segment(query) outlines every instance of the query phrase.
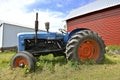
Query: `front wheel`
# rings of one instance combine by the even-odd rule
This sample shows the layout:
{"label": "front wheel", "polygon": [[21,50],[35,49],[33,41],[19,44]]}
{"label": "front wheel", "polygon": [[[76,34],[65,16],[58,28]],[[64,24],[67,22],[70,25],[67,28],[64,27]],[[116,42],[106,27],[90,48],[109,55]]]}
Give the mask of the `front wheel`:
{"label": "front wheel", "polygon": [[68,60],[77,61],[84,61],[88,59],[93,59],[96,63],[100,63],[101,61],[104,57],[105,50],[105,46],[103,40],[102,41],[101,37],[98,36],[98,34],[90,30],[82,30],[84,31],[80,31],[78,32],[70,38],[66,46],[66,53],[65,51]]}
{"label": "front wheel", "polygon": [[35,66],[33,61],[28,55],[24,54],[16,54],[12,57],[11,62],[11,68],[17,68],[15,67],[25,68],[26,67],[30,70],[34,70],[35,69],[34,65]]}

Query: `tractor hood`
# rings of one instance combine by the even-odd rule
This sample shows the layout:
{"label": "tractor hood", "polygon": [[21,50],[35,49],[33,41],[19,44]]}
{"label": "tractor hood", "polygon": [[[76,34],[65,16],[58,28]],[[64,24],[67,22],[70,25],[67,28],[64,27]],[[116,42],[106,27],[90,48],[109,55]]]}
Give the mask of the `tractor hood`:
{"label": "tractor hood", "polygon": [[[51,32],[38,32],[37,34],[37,38],[40,39],[46,39],[50,40],[55,39],[63,39],[64,38],[63,34]],[[24,33],[19,33],[18,36],[19,40],[20,38],[29,39],[34,39],[35,37],[35,32],[26,32]]]}

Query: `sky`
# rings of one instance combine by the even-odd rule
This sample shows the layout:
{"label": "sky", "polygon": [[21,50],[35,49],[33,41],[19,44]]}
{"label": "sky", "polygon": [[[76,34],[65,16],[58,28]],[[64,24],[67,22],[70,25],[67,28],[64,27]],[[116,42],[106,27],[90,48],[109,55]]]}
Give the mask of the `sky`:
{"label": "sky", "polygon": [[44,23],[49,21],[50,23],[50,31],[58,31],[59,28],[63,28],[63,27],[65,24],[65,18],[70,12],[71,11],[75,9],[83,6],[90,3],[96,1],[94,0],[0,0],[0,20],[14,24],[22,25],[26,27],[29,27],[34,28],[35,15],[37,11],[38,13],[39,19],[38,17],[39,23],[39,29],[45,30],[44,27]]}

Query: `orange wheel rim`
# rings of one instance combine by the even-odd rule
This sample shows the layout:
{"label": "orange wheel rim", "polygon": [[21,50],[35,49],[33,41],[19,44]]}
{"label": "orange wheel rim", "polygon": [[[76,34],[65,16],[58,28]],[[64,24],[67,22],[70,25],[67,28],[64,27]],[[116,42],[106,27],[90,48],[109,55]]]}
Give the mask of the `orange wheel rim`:
{"label": "orange wheel rim", "polygon": [[78,49],[78,53],[79,59],[83,61],[89,59],[94,59],[95,61],[99,58],[100,50],[99,43],[98,45],[97,41],[90,39],[83,41],[80,45]]}
{"label": "orange wheel rim", "polygon": [[16,59],[14,63],[14,67],[22,67],[20,66],[21,64],[25,66],[26,64],[28,67],[28,61],[24,58],[20,57]]}

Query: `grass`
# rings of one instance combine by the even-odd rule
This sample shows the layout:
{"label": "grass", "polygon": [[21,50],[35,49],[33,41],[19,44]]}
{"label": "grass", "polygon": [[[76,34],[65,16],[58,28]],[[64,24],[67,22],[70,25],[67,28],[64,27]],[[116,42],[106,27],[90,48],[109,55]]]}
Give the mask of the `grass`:
{"label": "grass", "polygon": [[50,54],[46,56],[42,56],[38,58],[37,59],[36,67],[36,71],[31,73],[25,73],[24,69],[17,68],[12,70],[10,68],[10,62],[9,64],[11,57],[16,53],[14,52],[7,52],[3,53],[0,53],[0,80],[120,80],[120,55],[118,54],[111,54],[109,53],[105,54],[105,59],[103,60],[103,64],[94,64],[94,61],[93,64],[91,60],[91,62],[87,61],[83,64],[75,62],[70,62],[66,63],[66,59],[63,57],[52,57],[54,56]]}
{"label": "grass", "polygon": [[113,46],[114,45],[110,45],[106,47],[106,50],[120,50],[120,46],[115,45]]}
{"label": "grass", "polygon": [[9,66],[10,61],[11,57],[16,53],[14,52],[3,52],[5,53],[0,53],[0,67],[4,67]]}

